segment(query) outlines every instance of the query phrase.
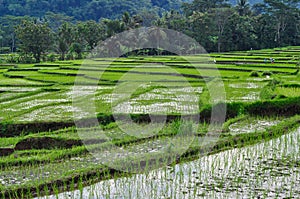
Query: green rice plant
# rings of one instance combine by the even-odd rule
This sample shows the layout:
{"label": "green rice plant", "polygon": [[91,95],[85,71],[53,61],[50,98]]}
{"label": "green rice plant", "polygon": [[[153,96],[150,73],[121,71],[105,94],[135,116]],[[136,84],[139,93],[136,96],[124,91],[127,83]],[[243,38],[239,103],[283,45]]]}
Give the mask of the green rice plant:
{"label": "green rice plant", "polygon": [[263,89],[260,93],[260,98],[264,100],[274,99],[276,96],[274,90],[274,88],[268,86],[264,88]]}
{"label": "green rice plant", "polygon": [[[273,50],[253,51],[251,56],[246,52],[234,52],[214,55],[222,61],[231,65],[218,65],[225,84],[227,94],[234,97],[246,95],[249,90],[259,92],[264,84],[268,83],[269,95],[265,101],[245,102],[239,102],[235,99],[232,103],[211,104],[209,92],[205,89],[200,95],[200,119],[204,122],[199,125],[199,129],[194,129],[194,123],[183,123],[178,120],[178,115],[172,113],[167,116],[170,121],[165,127],[150,137],[142,138],[128,135],[120,130],[113,119],[111,111],[105,102],[97,102],[99,107],[106,106],[98,115],[103,131],[96,131],[97,127],[84,129],[92,134],[86,138],[93,140],[93,131],[109,138],[98,144],[92,144],[88,146],[92,150],[109,150],[110,142],[116,146],[128,149],[149,143],[169,140],[175,135],[190,132],[196,133],[197,138],[182,156],[171,164],[177,167],[176,163],[198,159],[200,154],[212,154],[236,147],[243,147],[265,141],[282,135],[297,127],[299,123],[299,116],[293,116],[300,113],[297,86],[285,86],[275,80],[266,80],[262,78],[252,78],[250,83],[254,83],[255,88],[245,89],[244,84],[249,84],[250,79],[247,71],[260,70],[264,57],[272,57],[276,58],[276,64],[268,65],[260,71],[270,71],[283,79],[286,85],[297,85],[297,77],[287,74],[294,71],[292,63],[287,64],[292,57],[288,51],[293,48],[288,48],[283,52],[274,52]],[[13,171],[30,178],[32,172],[37,172],[40,167],[53,171],[46,179],[37,179],[33,178],[21,185],[8,185],[0,188],[8,192],[11,198],[19,198],[36,195],[32,187],[40,191],[40,196],[51,192],[57,195],[61,191],[80,189],[82,194],[83,186],[108,178],[128,177],[125,173],[116,173],[102,165],[97,165],[92,162],[86,165],[81,164],[90,158],[87,149],[83,146],[75,146],[71,148],[32,149],[16,152],[10,156],[0,158],[1,175]],[[42,95],[22,93],[20,99],[13,99],[13,95],[9,97],[3,97],[5,103],[1,103],[0,109],[15,108],[24,103],[31,103],[36,100],[61,99],[75,79],[67,75],[77,71],[78,67],[71,64],[81,66],[82,60],[66,63],[57,63],[61,68],[41,69],[32,65],[20,65],[19,67],[26,70],[12,70],[4,73],[18,76],[17,78],[1,77],[0,84],[13,85],[20,80],[21,84],[27,80],[23,78],[34,78],[37,85],[47,85],[43,82],[51,82],[57,85],[56,87],[47,87],[38,91],[49,94]],[[163,56],[161,57],[131,57],[127,59],[122,58],[113,63],[109,70],[104,72],[100,84],[109,83],[116,83],[124,74],[133,69],[128,81],[139,81],[145,79],[145,73],[152,73],[159,83],[165,80],[175,81],[169,85],[180,87],[184,78],[174,77],[163,68],[150,67],[143,69],[132,67],[141,64],[156,62],[168,64],[178,72],[186,76],[193,86],[204,86],[204,79],[196,78],[199,74],[180,58],[172,56]],[[229,125],[238,122],[256,119],[269,119],[265,116],[279,117],[282,122],[263,131],[233,135],[225,134],[219,137],[214,147],[199,144],[199,140],[207,133],[210,122],[210,114],[213,107],[220,111],[227,109],[227,121],[223,125],[223,132],[228,132]],[[57,131],[49,130],[45,121],[46,117],[40,121],[41,128],[29,129],[31,123],[25,122],[24,133],[29,135],[21,135],[19,130],[15,131],[15,138],[0,138],[0,145],[7,146],[13,146],[22,140],[33,138],[49,138],[66,141],[79,139],[75,128],[62,128]],[[209,190],[206,194],[210,197],[210,192],[217,197],[216,190],[223,190],[228,180],[222,176],[218,177],[223,162],[216,158],[209,171],[203,170],[197,174]],[[7,118],[11,118],[12,123],[5,125],[5,132],[16,127],[20,118],[37,110],[43,111],[48,115],[54,111],[61,104],[53,103],[48,106],[41,104],[24,111],[18,110],[14,113],[6,111]],[[132,164],[132,168],[127,168],[130,172],[134,167],[142,169],[141,161],[146,160],[145,167],[151,168],[155,164],[160,165],[159,158],[167,162],[165,154],[142,152],[134,157],[126,157],[125,161]],[[158,186],[165,185],[166,190],[162,191],[171,198],[182,192],[180,187],[172,188],[173,184],[164,184],[165,179],[170,177],[165,173],[157,180],[159,184],[143,179],[147,183],[151,184],[152,190],[150,194],[155,198],[159,193]],[[93,62],[98,62],[99,69],[95,63],[89,63],[87,70],[82,73],[86,76],[79,77],[79,83],[95,83],[95,72],[101,72],[102,68],[109,60],[101,59]],[[243,163],[247,161],[246,157],[253,157],[257,151],[250,150],[245,157],[237,156],[226,158],[225,166],[232,167],[236,171],[244,168]],[[187,173],[181,174],[176,173],[172,179],[184,186],[186,182],[192,186],[194,177],[192,169],[188,169]],[[197,187],[193,188],[189,186],[187,190],[184,190],[186,198],[195,198],[204,193],[198,193],[203,187]],[[151,91],[157,87],[140,88],[132,95],[134,99]],[[148,122],[147,114],[132,114],[132,119],[136,122]],[[103,188],[105,197],[111,198],[113,189],[107,183]],[[97,91],[96,97],[113,93],[114,87],[104,91]],[[291,145],[296,145],[297,141],[281,140],[281,144],[287,148]],[[263,183],[258,170],[253,182],[259,185]],[[136,189],[137,193],[130,187],[129,192],[133,195],[142,197],[142,190]],[[205,68],[205,73],[212,78],[205,79],[209,81],[214,77],[214,71]],[[234,175],[237,184],[243,185],[246,180]],[[55,121],[67,120],[68,114],[62,113],[67,116],[62,120],[60,114],[56,114]],[[208,175],[217,176],[213,180],[218,179],[215,184],[211,184]],[[17,190],[24,187],[24,195],[12,190]],[[116,160],[115,164],[122,166],[121,158]],[[262,158],[270,152],[266,150],[261,153]],[[271,94],[276,94],[275,100],[269,100]],[[41,72],[60,73],[52,76]],[[170,148],[170,152],[175,152],[179,149]],[[199,68],[203,67],[203,63],[197,63]],[[280,95],[287,97],[284,99],[278,99]],[[39,130],[46,129],[47,132],[36,132]],[[40,71],[30,71],[33,67]],[[58,127],[59,122],[52,125]],[[239,89],[239,93],[232,92]],[[202,162],[209,161],[209,155],[208,158]],[[62,182],[63,189],[58,182]],[[71,165],[72,170],[66,165]],[[126,183],[130,183],[129,177]],[[116,189],[120,189],[116,183]],[[155,103],[157,99],[150,102]],[[252,179],[247,177],[246,181]],[[267,193],[261,190],[262,194]]]}
{"label": "green rice plant", "polygon": [[242,114],[234,118],[228,120],[223,124],[222,131],[225,133],[230,131],[229,126],[233,124],[234,123],[247,119],[249,117],[248,115],[244,115]]}
{"label": "green rice plant", "polygon": [[284,87],[276,87],[275,92],[277,95],[281,95],[287,97],[299,97],[300,95],[300,87],[298,88],[292,87],[288,88]]}
{"label": "green rice plant", "polygon": [[269,71],[265,71],[261,74],[264,76],[269,76],[273,75],[273,73]]}
{"label": "green rice plant", "polygon": [[297,96],[296,98],[278,99],[279,100],[267,101],[260,101],[249,104],[245,107],[245,111],[250,114],[253,115],[263,115],[261,116],[267,115],[271,116],[272,115],[279,115],[286,116],[298,114],[300,109],[299,104],[299,99]]}
{"label": "green rice plant", "polygon": [[281,83],[281,81],[280,80],[275,78],[276,79],[272,79],[261,91],[260,94],[260,98],[264,100],[274,99],[276,97],[275,90],[277,85]]}

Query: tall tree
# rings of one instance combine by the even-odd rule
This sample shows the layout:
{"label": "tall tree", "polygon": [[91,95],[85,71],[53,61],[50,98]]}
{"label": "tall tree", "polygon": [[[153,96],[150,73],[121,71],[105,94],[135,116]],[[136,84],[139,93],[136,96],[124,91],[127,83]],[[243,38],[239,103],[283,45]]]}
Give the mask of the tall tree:
{"label": "tall tree", "polygon": [[228,24],[229,19],[234,13],[234,11],[230,8],[218,8],[214,10],[215,19],[217,30],[217,36],[218,40],[217,41],[218,47],[218,52],[221,52],[221,46],[224,41],[225,41],[223,37],[224,35],[224,31],[226,27]]}
{"label": "tall tree", "polygon": [[128,30],[140,27],[143,21],[142,17],[138,15],[134,15],[132,16],[127,12],[126,12],[122,15],[121,22],[122,23],[124,24],[124,28],[127,30]]}
{"label": "tall tree", "polygon": [[92,20],[88,20],[90,21],[82,22],[78,23],[77,26],[79,36],[84,39],[87,43],[89,47],[90,50],[93,50],[98,43],[99,42],[104,39],[106,38],[105,29],[105,27],[100,23],[98,23]]}
{"label": "tall tree", "polygon": [[154,21],[156,21],[159,17],[158,13],[157,15],[157,10],[153,9],[149,10],[144,9],[142,10],[138,13],[139,17],[140,15],[142,19],[142,24],[140,25],[147,27],[148,27],[152,26]]}
{"label": "tall tree", "polygon": [[211,13],[194,12],[192,16],[189,17],[188,21],[189,27],[186,33],[190,36],[195,39],[204,47],[209,51],[216,51],[215,44],[216,44],[218,39],[216,35],[215,27],[213,24],[215,23],[214,18],[213,18]]}
{"label": "tall tree", "polygon": [[248,50],[252,48],[256,48],[257,44],[257,36],[255,30],[255,22],[254,17],[246,16],[240,16],[239,13],[234,13],[230,18],[226,27],[224,31],[224,44],[223,46],[225,51],[240,50]]}
{"label": "tall tree", "polygon": [[248,0],[237,0],[237,3],[236,8],[239,14],[240,15],[242,16],[247,15],[251,13],[249,1],[248,3]]}
{"label": "tall tree", "polygon": [[174,10],[164,13],[163,17],[159,19],[156,21],[156,25],[170,29],[178,31],[182,31],[182,32],[186,30],[187,26],[187,19],[181,14],[177,11]]}
{"label": "tall tree", "polygon": [[101,22],[103,24],[106,26],[106,31],[107,37],[110,37],[114,35],[115,34],[123,32],[123,31],[127,29],[126,28],[124,24],[123,22],[122,24],[122,21],[115,19],[117,20],[106,19],[102,19]]}
{"label": "tall tree", "polygon": [[270,31],[270,34],[274,36],[274,41],[278,47],[279,46],[290,43],[295,37],[299,37],[299,32],[296,27],[299,23],[300,9],[299,10],[300,0],[264,0],[264,4],[260,5],[261,10],[263,11],[262,15],[263,14],[273,26]]}
{"label": "tall tree", "polygon": [[9,46],[11,50],[11,52],[14,52],[16,48],[16,39],[15,27],[20,24],[23,20],[29,20],[30,18],[26,16],[24,17],[19,17],[8,15],[7,16],[1,17],[0,20],[0,28],[3,32],[2,37],[3,35],[3,45],[8,47]]}
{"label": "tall tree", "polygon": [[62,24],[58,31],[57,35],[58,41],[57,45],[57,49],[60,54],[60,58],[61,60],[65,60],[65,54],[69,51],[74,40],[74,27],[69,23],[66,23]]}
{"label": "tall tree", "polygon": [[34,22],[27,20],[23,20],[22,24],[18,25],[16,29],[16,33],[17,37],[20,41],[21,42],[20,47],[24,53],[29,54],[27,53],[32,53],[37,62],[40,62],[42,53],[44,53],[50,48],[53,43],[53,35],[50,28],[49,28],[48,24]]}

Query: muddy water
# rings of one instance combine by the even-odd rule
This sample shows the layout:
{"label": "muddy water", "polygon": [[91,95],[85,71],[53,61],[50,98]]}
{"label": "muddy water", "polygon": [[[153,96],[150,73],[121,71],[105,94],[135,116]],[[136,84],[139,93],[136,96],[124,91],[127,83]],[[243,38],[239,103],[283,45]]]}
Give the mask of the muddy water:
{"label": "muddy water", "polygon": [[42,197],[51,199],[60,198],[149,198],[237,198],[300,198],[300,154],[299,150],[300,134],[300,127],[297,131],[273,140],[263,143],[239,149],[228,150],[217,154],[200,158],[198,160],[161,169],[152,171],[146,174],[135,175],[129,178],[123,178],[104,181],[88,187],[83,188],[83,190],[64,193],[54,196]]}

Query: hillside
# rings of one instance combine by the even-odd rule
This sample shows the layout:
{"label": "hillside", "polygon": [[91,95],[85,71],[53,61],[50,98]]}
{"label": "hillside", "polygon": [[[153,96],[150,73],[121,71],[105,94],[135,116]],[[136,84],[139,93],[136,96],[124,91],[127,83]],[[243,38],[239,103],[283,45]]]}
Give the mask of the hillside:
{"label": "hillside", "polygon": [[[40,55],[44,53],[56,52],[60,53],[63,60],[66,53],[77,53],[78,58],[82,51],[93,49],[97,43],[123,31],[137,28],[143,26],[158,26],[179,31],[193,38],[202,45],[209,52],[220,52],[240,50],[270,48],[300,45],[299,28],[294,24],[300,24],[300,11],[297,7],[300,0],[264,0],[265,5],[254,5],[252,10],[247,2],[241,0],[239,5],[229,5],[229,1],[219,0],[194,0],[189,3],[182,3],[188,0],[118,0],[114,1],[104,0],[51,0],[47,1],[27,0],[0,0],[0,36],[1,52],[7,53],[24,50],[26,56],[31,53],[36,54],[35,61],[39,62]],[[37,45],[36,40],[41,35],[40,41],[49,41],[49,45]],[[48,34],[40,34],[43,30]],[[255,2],[249,0],[250,5]],[[38,49],[39,57],[36,50]],[[36,34],[32,34],[34,30]],[[36,44],[34,48],[32,44]],[[34,16],[29,17],[24,15]]]}
{"label": "hillside", "polygon": [[[248,0],[249,4],[252,5],[259,3],[262,3],[264,1],[262,0]],[[238,0],[229,0],[229,1],[232,5],[236,5],[237,1]]]}
{"label": "hillside", "polygon": [[[39,0],[0,0],[0,17],[4,15],[24,16],[25,15],[39,17],[43,17],[47,12],[60,13],[69,16],[73,16],[77,20],[87,20],[89,19],[98,20],[101,18],[118,18],[126,11],[131,14],[135,14],[140,12],[144,10],[152,10],[158,13],[163,13],[164,11],[175,10],[179,10],[182,2],[192,2],[192,0],[116,0],[114,1],[106,0]],[[264,0],[249,0],[249,3],[252,5],[256,3],[260,3]],[[228,0],[232,5],[236,5],[236,0]]]}
{"label": "hillside", "polygon": [[38,17],[42,17],[48,12],[61,13],[66,15],[71,16],[78,20],[85,20],[89,19],[98,20],[103,17],[108,18],[117,18],[126,11],[132,14],[138,13],[143,10],[150,10],[152,9],[159,13],[169,10],[173,9],[178,10],[183,0],[116,0],[112,1],[108,0],[48,0],[50,1],[42,0],[2,0],[0,3],[0,16],[7,15],[22,16],[26,15]]}

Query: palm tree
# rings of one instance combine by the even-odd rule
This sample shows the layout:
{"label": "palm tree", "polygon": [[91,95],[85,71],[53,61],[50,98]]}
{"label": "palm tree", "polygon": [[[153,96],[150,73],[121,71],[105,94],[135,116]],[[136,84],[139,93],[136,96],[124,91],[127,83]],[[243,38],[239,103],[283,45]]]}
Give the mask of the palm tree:
{"label": "palm tree", "polygon": [[250,5],[248,1],[249,0],[237,0],[237,7],[236,5],[239,15],[242,16],[243,16],[249,13],[250,9]]}

